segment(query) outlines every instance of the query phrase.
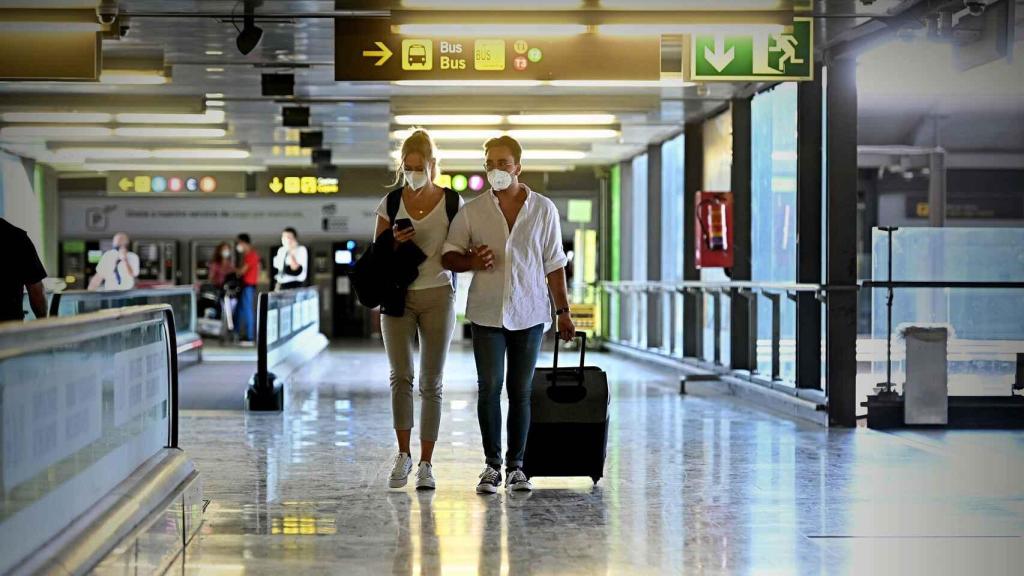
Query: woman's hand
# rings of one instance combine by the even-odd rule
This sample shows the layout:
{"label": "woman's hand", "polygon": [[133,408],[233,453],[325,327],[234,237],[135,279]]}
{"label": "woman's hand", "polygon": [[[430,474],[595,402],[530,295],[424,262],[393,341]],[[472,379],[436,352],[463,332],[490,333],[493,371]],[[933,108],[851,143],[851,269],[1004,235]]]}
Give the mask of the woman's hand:
{"label": "woman's hand", "polygon": [[414,228],[399,229],[396,225],[392,229],[396,247],[401,244],[410,241],[415,237],[416,233]]}

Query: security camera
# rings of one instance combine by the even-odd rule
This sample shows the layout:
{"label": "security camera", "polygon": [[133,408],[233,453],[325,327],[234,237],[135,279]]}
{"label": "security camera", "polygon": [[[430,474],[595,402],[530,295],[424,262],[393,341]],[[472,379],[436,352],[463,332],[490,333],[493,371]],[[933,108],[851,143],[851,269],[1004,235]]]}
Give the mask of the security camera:
{"label": "security camera", "polygon": [[979,16],[983,14],[987,6],[986,2],[982,0],[965,0],[964,5],[971,15],[975,16]]}
{"label": "security camera", "polygon": [[95,9],[98,21],[104,25],[110,25],[114,23],[118,16],[119,10],[117,0],[101,0]]}

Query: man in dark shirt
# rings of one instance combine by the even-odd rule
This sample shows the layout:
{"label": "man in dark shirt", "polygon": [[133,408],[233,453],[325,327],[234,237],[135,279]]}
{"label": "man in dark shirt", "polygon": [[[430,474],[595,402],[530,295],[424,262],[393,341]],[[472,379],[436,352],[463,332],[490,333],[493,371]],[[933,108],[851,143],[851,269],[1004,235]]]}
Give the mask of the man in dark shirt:
{"label": "man in dark shirt", "polygon": [[0,275],[0,321],[24,320],[23,293],[27,289],[32,310],[37,318],[44,318],[47,314],[47,304],[42,282],[47,273],[39,259],[35,248],[25,231],[0,218],[0,245],[4,246],[10,259],[4,273]]}

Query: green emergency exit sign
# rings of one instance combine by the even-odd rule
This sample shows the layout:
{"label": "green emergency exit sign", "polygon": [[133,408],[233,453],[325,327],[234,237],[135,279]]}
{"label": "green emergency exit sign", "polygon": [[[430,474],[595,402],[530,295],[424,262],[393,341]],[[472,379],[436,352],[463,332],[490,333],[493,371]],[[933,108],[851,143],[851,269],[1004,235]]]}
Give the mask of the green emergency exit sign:
{"label": "green emergency exit sign", "polygon": [[813,18],[795,17],[792,26],[781,32],[760,31],[748,34],[692,34],[690,79],[696,81],[790,81],[813,80],[814,63],[813,36]]}

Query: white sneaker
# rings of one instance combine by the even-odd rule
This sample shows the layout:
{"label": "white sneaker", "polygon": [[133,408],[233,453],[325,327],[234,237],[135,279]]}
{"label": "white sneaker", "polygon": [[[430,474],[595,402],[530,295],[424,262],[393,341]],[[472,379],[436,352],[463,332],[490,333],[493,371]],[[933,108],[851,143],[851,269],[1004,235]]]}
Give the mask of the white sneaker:
{"label": "white sneaker", "polygon": [[389,488],[399,488],[404,487],[407,483],[408,477],[412,469],[412,463],[411,456],[400,452],[395,458],[393,467],[389,477]]}
{"label": "white sneaker", "polygon": [[436,487],[435,480],[432,473],[432,464],[425,462],[420,462],[416,474],[416,490],[434,490]]}
{"label": "white sneaker", "polygon": [[496,493],[501,483],[501,473],[497,469],[487,466],[484,471],[480,474],[480,481],[475,489],[478,494],[492,494]]}
{"label": "white sneaker", "polygon": [[532,491],[533,487],[531,482],[527,478],[521,469],[516,469],[508,473],[505,484],[506,490],[515,491]]}

